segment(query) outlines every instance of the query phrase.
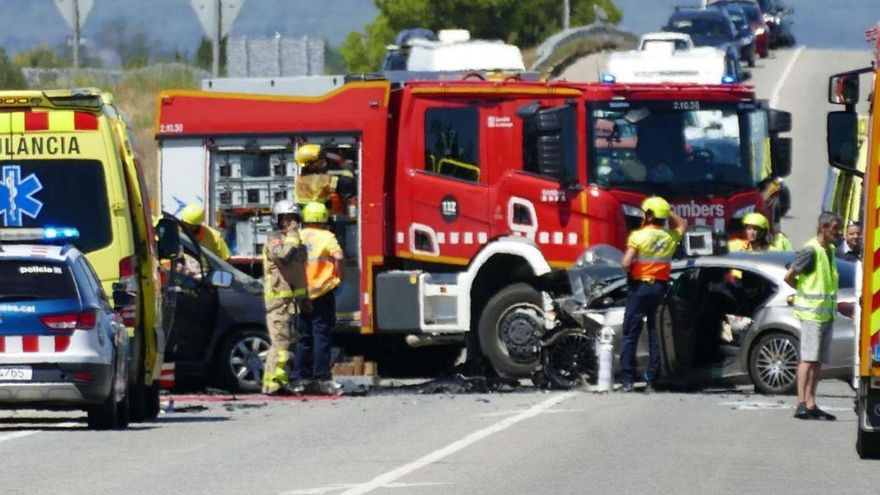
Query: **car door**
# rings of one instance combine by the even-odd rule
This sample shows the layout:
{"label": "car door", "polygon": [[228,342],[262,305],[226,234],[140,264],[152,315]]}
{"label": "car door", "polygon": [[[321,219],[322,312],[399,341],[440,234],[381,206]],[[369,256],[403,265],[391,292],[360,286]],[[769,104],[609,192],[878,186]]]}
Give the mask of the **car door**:
{"label": "car door", "polygon": [[210,283],[211,268],[199,245],[191,240],[188,235],[182,232],[181,241],[184,256],[175,261],[178,265],[170,277],[166,291],[173,293],[176,300],[170,334],[166,349],[167,361],[182,362],[202,362],[216,323],[218,304],[217,288]]}
{"label": "car door", "polygon": [[659,334],[661,351],[661,361],[664,368],[664,373],[668,375],[687,374],[693,367],[696,342],[696,331],[695,324],[697,317],[697,304],[700,280],[700,268],[691,267],[677,272],[673,272],[673,279],[670,284],[666,297],[658,309],[656,320]]}

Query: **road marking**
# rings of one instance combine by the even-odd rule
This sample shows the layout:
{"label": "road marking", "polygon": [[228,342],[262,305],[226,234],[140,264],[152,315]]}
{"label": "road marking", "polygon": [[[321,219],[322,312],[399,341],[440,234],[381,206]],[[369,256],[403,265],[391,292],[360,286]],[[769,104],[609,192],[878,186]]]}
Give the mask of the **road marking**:
{"label": "road marking", "polygon": [[365,494],[388,485],[417,470],[441,460],[479,441],[508,428],[524,420],[537,416],[563,401],[573,397],[579,392],[566,392],[548,399],[514,416],[500,421],[490,426],[477,431],[436,451],[430,453],[412,462],[380,475],[368,482],[346,491],[341,495],[358,495]]}
{"label": "road marking", "polygon": [[[750,402],[722,402],[718,404],[719,406],[728,407],[735,410],[772,410],[787,409],[791,410],[795,409],[795,406],[790,404],[784,403],[760,401],[754,401]],[[852,407],[846,407],[822,406],[822,409],[828,411],[843,411],[852,410]]]}
{"label": "road marking", "polygon": [[0,442],[11,440],[28,436],[38,433],[38,431],[16,431],[18,432],[13,432],[1,435],[0,436]]}
{"label": "road marking", "polygon": [[[349,488],[361,486],[358,484],[338,484],[322,487],[309,489],[295,490],[284,492],[280,495],[322,495]],[[383,485],[382,488],[400,488],[421,487],[434,486],[449,485],[452,483],[446,482],[429,482],[407,483],[394,482]]]}
{"label": "road marking", "polygon": [[774,90],[770,99],[770,108],[776,108],[782,87],[783,87],[787,78],[793,69],[795,64],[805,47],[802,45],[795,50],[794,54],[788,63],[785,69],[775,85]]}

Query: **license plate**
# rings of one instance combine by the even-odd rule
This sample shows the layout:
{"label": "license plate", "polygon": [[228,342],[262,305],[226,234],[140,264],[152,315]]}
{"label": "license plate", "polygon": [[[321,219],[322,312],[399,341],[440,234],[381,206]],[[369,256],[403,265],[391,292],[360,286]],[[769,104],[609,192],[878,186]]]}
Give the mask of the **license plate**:
{"label": "license plate", "polygon": [[0,366],[0,381],[24,381],[32,379],[33,372],[31,366]]}

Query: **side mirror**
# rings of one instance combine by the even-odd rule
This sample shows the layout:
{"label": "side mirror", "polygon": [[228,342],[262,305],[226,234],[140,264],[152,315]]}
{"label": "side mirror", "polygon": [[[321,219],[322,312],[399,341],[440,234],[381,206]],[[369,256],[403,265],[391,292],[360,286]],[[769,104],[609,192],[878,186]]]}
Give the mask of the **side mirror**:
{"label": "side mirror", "polygon": [[233,279],[233,275],[231,272],[223,270],[216,270],[211,273],[210,282],[214,287],[223,288],[229,288],[232,284]]}
{"label": "side mirror", "polygon": [[786,177],[791,173],[792,161],[792,138],[771,137],[770,144],[772,170],[772,174],[776,177]]}
{"label": "side mirror", "polygon": [[832,75],[829,79],[828,92],[828,101],[833,104],[854,105],[859,102],[859,72],[849,72],[845,73]]}
{"label": "side mirror", "polygon": [[156,228],[158,255],[160,259],[172,259],[178,256],[181,244],[179,231],[177,223],[173,220],[169,218],[161,218],[157,224]]}
{"label": "side mirror", "polygon": [[858,160],[858,116],[855,112],[838,111],[827,113],[827,143],[829,163],[833,166],[849,168],[855,168]]}
{"label": "side mirror", "polygon": [[790,132],[792,127],[792,120],[791,113],[784,111],[772,109],[768,111],[769,128],[769,132],[774,133],[781,133]]}
{"label": "side mirror", "polygon": [[562,143],[561,135],[554,134],[553,135],[539,136],[537,140],[537,150],[540,173],[557,178],[563,177],[565,172],[563,160]]}
{"label": "side mirror", "polygon": [[126,284],[119,282],[114,282],[112,285],[113,293],[112,297],[114,310],[119,310],[124,307],[131,305],[134,301],[134,295],[130,292],[128,292]]}

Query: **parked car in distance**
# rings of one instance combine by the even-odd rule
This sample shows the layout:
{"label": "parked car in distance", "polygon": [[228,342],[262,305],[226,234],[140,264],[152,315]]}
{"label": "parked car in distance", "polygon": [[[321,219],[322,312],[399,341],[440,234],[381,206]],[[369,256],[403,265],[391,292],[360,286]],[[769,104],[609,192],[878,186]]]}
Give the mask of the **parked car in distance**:
{"label": "parked car in distance", "polygon": [[770,33],[769,28],[764,20],[759,7],[753,0],[720,0],[710,3],[711,7],[724,9],[735,23],[741,17],[746,26],[751,29],[755,44],[755,52],[762,58],[767,58],[769,55],[769,39]]}
{"label": "parked car in distance", "polygon": [[[180,383],[216,386],[233,391],[259,391],[261,387],[263,364],[269,347],[269,338],[265,323],[265,311],[262,283],[222,260],[208,250],[203,250],[188,234],[183,226],[179,224],[182,232],[180,236],[183,256],[178,258],[174,273],[168,277],[166,290],[175,292],[176,301],[169,340],[166,349],[166,362],[175,362],[175,379]],[[169,214],[163,218],[176,219]]]}
{"label": "parked car in distance", "polygon": [[770,31],[769,44],[770,48],[787,47],[794,46],[796,42],[792,29],[792,23],[790,16],[794,14],[794,10],[788,7],[778,0],[758,0],[758,4],[762,12],[763,19],[767,24]]}
{"label": "parked car in distance", "polygon": [[662,31],[686,33],[690,36],[695,46],[709,46],[726,50],[730,47],[734,49],[742,61],[747,62],[750,66],[754,66],[754,39],[750,31],[738,30],[731,19],[724,10],[716,9],[678,8],[673,12]]}
{"label": "parked car in distance", "polygon": [[[678,382],[697,384],[721,380],[734,382],[751,381],[758,392],[768,394],[790,394],[796,391],[796,371],[800,358],[799,323],[786,299],[796,292],[782,280],[788,265],[794,258],[794,252],[772,252],[768,253],[734,253],[722,256],[709,256],[673,262],[673,277],[667,298],[657,315],[657,326],[660,336],[664,376]],[[837,260],[840,277],[837,310],[833,333],[830,364],[823,365],[822,378],[850,378],[854,361],[854,329],[853,312],[856,302],[854,285],[855,269],[853,263]],[[621,268],[617,274],[606,274],[588,290],[588,311],[592,318],[615,330],[615,354],[620,352],[625,305],[629,287]],[[647,332],[643,332],[637,351],[640,369],[644,369],[648,359]]]}
{"label": "parked car in distance", "polygon": [[[42,244],[8,244],[38,237],[53,240],[74,233],[76,229],[0,229],[0,320],[0,408],[87,410],[89,428],[96,429],[126,428],[129,422],[128,370],[129,364],[129,335],[124,322],[107,299],[100,280],[84,254],[74,247]],[[124,306],[129,303],[120,299],[131,296],[121,293],[117,305]]]}

